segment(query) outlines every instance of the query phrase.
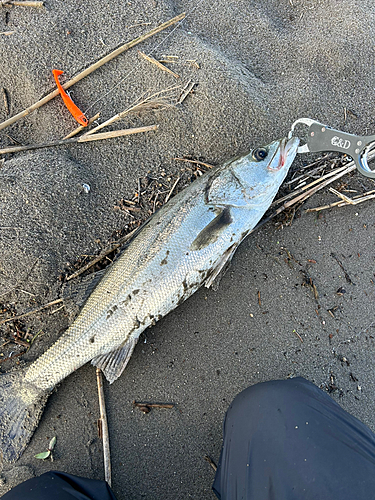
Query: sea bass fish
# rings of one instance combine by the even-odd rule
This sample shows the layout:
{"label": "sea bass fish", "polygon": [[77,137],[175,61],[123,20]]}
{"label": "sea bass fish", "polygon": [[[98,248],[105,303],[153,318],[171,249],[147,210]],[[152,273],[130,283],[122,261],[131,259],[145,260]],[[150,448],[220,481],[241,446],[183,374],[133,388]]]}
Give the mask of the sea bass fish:
{"label": "sea bass fish", "polygon": [[89,361],[101,369],[110,383],[120,376],[130,358],[141,332],[179,305],[203,285],[209,288],[220,272],[232,258],[239,245],[259,221],[272,202],[296,155],[299,139],[279,140],[265,147],[257,148],[247,155],[230,161],[206,173],[172,199],[150,219],[121,255],[106,272],[87,300],[77,318],[61,337],[39,358],[25,369],[0,375],[0,452],[5,461],[14,461],[20,457],[37,426],[47,399],[53,388],[63,379]]}

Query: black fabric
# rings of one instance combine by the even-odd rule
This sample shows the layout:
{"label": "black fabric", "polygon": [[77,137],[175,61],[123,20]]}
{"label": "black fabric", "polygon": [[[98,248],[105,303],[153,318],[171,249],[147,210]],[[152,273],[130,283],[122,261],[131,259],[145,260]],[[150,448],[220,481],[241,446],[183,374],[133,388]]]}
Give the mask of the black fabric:
{"label": "black fabric", "polygon": [[255,385],[245,390],[236,397],[227,412],[224,424],[223,446],[213,486],[214,491],[220,500],[316,500],[332,499],[349,500],[367,500],[375,497],[375,435],[364,424],[341,408],[331,397],[302,377],[283,381],[273,381]]}
{"label": "black fabric", "polygon": [[109,485],[104,481],[89,479],[80,477],[57,471],[50,471],[38,477],[32,478],[18,485],[2,497],[3,500],[99,500],[116,500],[116,499]]}

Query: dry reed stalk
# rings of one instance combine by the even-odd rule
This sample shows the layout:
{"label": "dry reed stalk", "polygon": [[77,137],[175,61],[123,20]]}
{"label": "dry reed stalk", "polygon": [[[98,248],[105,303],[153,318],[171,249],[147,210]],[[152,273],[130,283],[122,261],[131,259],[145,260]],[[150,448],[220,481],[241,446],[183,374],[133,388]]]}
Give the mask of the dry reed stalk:
{"label": "dry reed stalk", "polygon": [[[65,140],[69,139],[72,137],[73,137],[79,133],[87,127],[80,125],[66,136],[62,139]],[[96,115],[89,119],[88,123],[88,127],[90,125],[96,120],[100,117],[100,112],[96,114]]]}
{"label": "dry reed stalk", "polygon": [[10,322],[18,320],[36,313],[41,311],[47,308],[52,306],[63,302],[63,300],[61,299],[57,299],[53,301],[40,307],[26,313],[16,316],[0,321],[0,325]]}
{"label": "dry reed stalk", "polygon": [[178,100],[178,104],[181,104],[193,90],[196,84],[196,82],[194,82],[191,80],[189,80],[185,86]]}
{"label": "dry reed stalk", "polygon": [[115,115],[96,127],[89,131],[84,134],[84,136],[88,136],[96,133],[100,130],[110,125],[123,118],[128,114],[133,112],[137,112],[149,109],[163,108],[167,108],[173,106],[161,96],[162,94],[173,90],[179,87],[175,86],[158,92],[147,97],[142,99],[143,96],[137,99],[130,107],[119,113]]}
{"label": "dry reed stalk", "polygon": [[167,203],[171,196],[175,188],[180,180],[180,177],[178,177],[174,183],[171,189],[165,199],[164,204]]}
{"label": "dry reed stalk", "polygon": [[[347,174],[355,170],[356,168],[354,161],[350,161],[345,165],[336,169],[306,185],[279,199],[272,203],[271,207],[286,202],[278,208],[268,217],[262,220],[253,230],[253,231],[263,225],[286,209],[291,207],[299,203],[301,204],[318,191]],[[361,198],[354,197],[353,199],[357,198],[357,202],[352,204],[358,204],[358,200],[365,201],[373,198],[373,192],[371,191],[363,195],[359,195]],[[323,207],[321,209],[329,208],[332,206],[343,206],[350,203],[346,201],[342,201]],[[367,157],[368,163],[375,158],[375,152],[372,151],[368,153]],[[320,207],[315,208],[317,209],[307,209],[307,211],[318,211]],[[337,158],[333,158],[332,161],[337,161]],[[366,198],[362,200],[363,196]]]}
{"label": "dry reed stalk", "polygon": [[[271,205],[271,207],[281,203],[311,188],[317,184],[319,184],[324,180],[329,178],[335,176],[341,172],[344,172],[346,168],[350,165],[352,167],[350,171],[354,170],[356,168],[353,161],[346,165],[338,168],[332,171],[304,186],[296,189],[292,192],[285,196],[274,201]],[[340,175],[344,175],[343,173]]]}
{"label": "dry reed stalk", "polygon": [[355,196],[351,199],[350,200],[349,198],[350,202],[340,201],[334,202],[328,205],[321,206],[313,208],[306,209],[305,211],[308,212],[315,212],[335,207],[341,207],[349,205],[347,204],[356,205],[371,199],[375,199],[375,190],[373,190],[368,192]]}
{"label": "dry reed stalk", "polygon": [[352,165],[348,164],[344,167],[344,171],[342,168],[337,169],[339,172],[335,175],[328,178],[327,179],[325,175],[321,178],[322,182],[316,183],[315,181],[309,185],[318,184],[306,191],[306,192],[296,196],[291,200],[284,203],[283,207],[287,208],[299,202],[305,201],[308,198],[313,194],[320,190],[341,177],[346,174],[351,172],[356,169],[354,162],[349,162],[354,164]]}
{"label": "dry reed stalk", "polygon": [[103,140],[136,134],[145,132],[154,131],[158,130],[158,125],[150,125],[152,126],[147,126],[135,128],[125,129],[108,132],[92,135],[85,135],[78,138],[73,138],[65,140],[60,140],[47,143],[38,144],[22,146],[18,146],[0,149],[0,154],[12,153],[30,150],[34,150],[44,148],[58,146],[63,146],[72,144]]}
{"label": "dry reed stalk", "polygon": [[[251,232],[256,230],[288,208],[299,203],[301,204],[319,190],[325,187],[332,182],[333,182],[344,175],[356,169],[353,161],[344,166],[346,167],[341,167],[330,173],[331,177],[324,176],[320,179],[313,182],[303,188],[296,190],[296,193],[292,193],[275,201],[270,207],[274,206],[286,200],[289,200],[278,208],[269,216],[260,221]],[[306,189],[306,192],[301,192]]]}
{"label": "dry reed stalk", "polygon": [[[98,61],[62,85],[65,90],[81,80],[105,64],[124,52],[149,38],[155,34],[182,20],[185,16],[185,13],[183,13],[151,30],[147,33],[138,37],[131,41],[126,43]],[[48,102],[59,94],[59,90],[56,89],[40,100],[19,113],[8,119],[0,124],[0,130],[1,130],[21,119]]]}
{"label": "dry reed stalk", "polygon": [[354,204],[354,202],[348,197],[344,194],[338,191],[331,187],[329,189],[330,193],[331,192],[340,198],[345,202],[348,204]]}
{"label": "dry reed stalk", "polygon": [[203,166],[210,169],[214,168],[214,166],[210,164],[196,160],[194,160],[182,158],[175,157],[174,160],[188,162],[194,164],[202,165]]}
{"label": "dry reed stalk", "polygon": [[176,79],[181,77],[180,76],[161,63],[161,62],[157,60],[151,56],[147,55],[144,53],[140,51],[137,52],[146,60],[151,63],[155,65],[160,69],[165,72],[167,72],[176,78]]}

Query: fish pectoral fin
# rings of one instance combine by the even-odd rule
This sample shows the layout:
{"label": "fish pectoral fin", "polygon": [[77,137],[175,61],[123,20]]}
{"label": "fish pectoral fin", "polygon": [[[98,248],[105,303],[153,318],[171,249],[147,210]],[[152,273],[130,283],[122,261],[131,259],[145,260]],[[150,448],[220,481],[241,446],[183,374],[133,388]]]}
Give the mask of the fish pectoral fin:
{"label": "fish pectoral fin", "polygon": [[231,260],[239,244],[235,243],[224,252],[217,261],[212,268],[206,279],[204,284],[207,289],[212,286],[215,280],[219,275],[223,276],[228,268]]}
{"label": "fish pectoral fin", "polygon": [[131,338],[122,346],[108,353],[97,356],[91,360],[91,364],[102,370],[102,371],[109,383],[113,383],[122,373],[126,367],[130,359],[138,340],[139,336],[135,338]]}
{"label": "fish pectoral fin", "polygon": [[200,232],[191,245],[191,250],[201,250],[211,244],[215,243],[222,233],[232,222],[232,218],[230,210],[228,207],[219,209],[217,216]]}

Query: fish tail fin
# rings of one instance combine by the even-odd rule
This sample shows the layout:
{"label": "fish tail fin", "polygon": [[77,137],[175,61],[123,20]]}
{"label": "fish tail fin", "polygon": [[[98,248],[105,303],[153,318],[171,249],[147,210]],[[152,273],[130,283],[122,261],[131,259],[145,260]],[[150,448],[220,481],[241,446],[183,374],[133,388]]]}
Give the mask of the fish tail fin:
{"label": "fish tail fin", "polygon": [[24,381],[25,370],[20,370],[0,375],[0,458],[8,462],[13,462],[21,456],[32,436],[38,424],[49,394],[45,391],[40,389],[35,386]]}

